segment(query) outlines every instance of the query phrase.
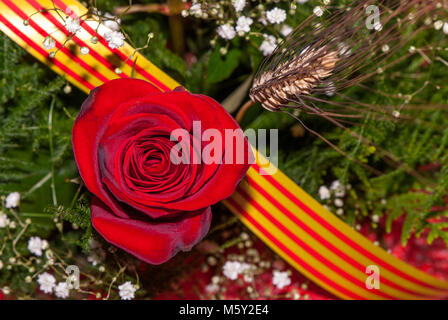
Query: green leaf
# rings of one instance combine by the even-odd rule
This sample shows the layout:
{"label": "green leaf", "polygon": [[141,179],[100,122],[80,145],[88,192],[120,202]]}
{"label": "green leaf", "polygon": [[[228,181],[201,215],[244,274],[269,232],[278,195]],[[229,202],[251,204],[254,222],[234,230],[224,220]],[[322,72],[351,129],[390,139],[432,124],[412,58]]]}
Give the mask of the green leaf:
{"label": "green leaf", "polygon": [[210,83],[217,83],[222,81],[230,77],[239,64],[239,60],[241,56],[241,51],[237,49],[233,49],[229,51],[225,56],[221,54],[218,45],[211,54],[208,65],[207,80]]}

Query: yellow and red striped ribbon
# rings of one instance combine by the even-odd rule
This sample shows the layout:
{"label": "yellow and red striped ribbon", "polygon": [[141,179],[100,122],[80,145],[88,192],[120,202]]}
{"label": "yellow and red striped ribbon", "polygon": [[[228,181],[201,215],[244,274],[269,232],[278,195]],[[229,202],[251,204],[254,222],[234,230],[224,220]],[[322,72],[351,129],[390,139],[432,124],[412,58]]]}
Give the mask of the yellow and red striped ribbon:
{"label": "yellow and red striped ribbon", "polygon": [[[304,275],[338,297],[346,299],[433,299],[448,297],[448,283],[427,274],[394,257],[364,237],[327,210],[279,170],[269,175],[262,175],[262,171],[272,167],[260,153],[254,150],[258,161],[250,168],[245,179],[238,187],[233,196],[223,202],[240,220],[270,247]],[[62,18],[54,11],[43,11],[53,7],[53,1],[49,0],[0,0],[0,29],[35,57],[87,93],[104,82],[118,77],[127,78],[131,75],[134,62],[128,58],[135,50],[127,44],[119,49],[111,49],[101,35],[95,45],[89,40],[96,35],[97,21],[82,21],[82,29],[72,39],[77,45],[74,51],[63,44],[67,38],[69,32],[64,28]],[[138,58],[133,77],[144,79],[152,83],[164,91],[170,90],[180,85],[138,53],[133,56]],[[380,269],[380,289],[369,289],[365,285],[367,277],[366,266],[375,265]],[[53,0],[56,6],[66,12],[68,8],[80,15],[85,14],[88,10],[75,0]],[[56,42],[56,47],[61,49],[54,58],[49,58],[49,51],[43,49],[43,41],[50,33]],[[81,55],[79,51],[80,47],[88,47],[91,51],[86,55]],[[121,74],[114,73],[117,67],[123,70]],[[25,20],[30,21],[28,25],[23,24]]]}

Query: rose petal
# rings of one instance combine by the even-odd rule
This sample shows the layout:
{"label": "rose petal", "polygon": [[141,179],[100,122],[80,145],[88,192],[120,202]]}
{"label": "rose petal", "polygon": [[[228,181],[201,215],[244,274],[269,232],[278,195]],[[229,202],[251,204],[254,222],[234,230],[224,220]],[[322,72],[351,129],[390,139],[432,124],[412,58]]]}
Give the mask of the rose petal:
{"label": "rose petal", "polygon": [[148,219],[144,220],[130,219],[118,217],[100,200],[94,196],[91,203],[92,221],[93,225],[98,232],[109,242],[150,264],[160,264],[167,261],[180,251],[188,251],[207,234],[210,226],[211,218],[211,208],[207,207],[195,213],[188,213],[180,220],[175,220],[168,222],[155,222]]}
{"label": "rose petal", "polygon": [[120,104],[133,99],[161,92],[160,90],[146,81],[134,79],[118,79],[110,81],[99,87],[91,91],[89,96],[82,106],[73,128],[72,137],[72,142],[75,159],[81,176],[90,191],[113,208],[116,214],[126,217],[126,213],[118,209],[115,202],[104,188],[102,184],[99,170],[98,157],[98,145],[105,129],[106,124],[111,115]]}

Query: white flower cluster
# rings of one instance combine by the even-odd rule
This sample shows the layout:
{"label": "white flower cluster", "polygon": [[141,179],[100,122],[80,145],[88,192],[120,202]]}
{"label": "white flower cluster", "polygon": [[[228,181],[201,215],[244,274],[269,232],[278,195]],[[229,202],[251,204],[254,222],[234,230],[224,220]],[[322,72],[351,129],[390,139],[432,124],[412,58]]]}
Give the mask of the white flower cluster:
{"label": "white flower cluster", "polygon": [[264,35],[264,40],[261,44],[259,48],[259,50],[264,54],[262,55],[267,56],[271,54],[276,48],[277,44],[277,40],[274,36],[270,35]]}
{"label": "white flower cluster", "polygon": [[42,250],[44,250],[48,249],[48,244],[47,240],[42,240],[41,238],[37,237],[31,237],[28,242],[28,250],[33,254],[37,256],[42,256]]}
{"label": "white flower cluster", "polygon": [[276,270],[274,270],[273,273],[273,278],[272,282],[274,286],[275,286],[279,289],[283,289],[285,287],[290,285],[291,284],[291,280],[288,272],[287,271],[283,272]]}
{"label": "white flower cluster", "polygon": [[232,3],[236,12],[240,12],[245,8],[246,4],[246,0],[233,0]]}
{"label": "white flower cluster", "polygon": [[5,228],[10,225],[10,221],[7,216],[7,215],[2,212],[0,212],[0,228]]}
{"label": "white flower cluster", "polygon": [[136,286],[134,286],[129,280],[118,287],[119,291],[120,298],[123,300],[129,300],[134,299],[136,290],[137,290]]}
{"label": "white flower cluster", "polygon": [[242,262],[234,261],[228,261],[224,264],[223,268],[223,272],[224,276],[231,280],[236,280],[240,274],[243,274],[249,270],[250,270],[250,265],[246,263]]}
{"label": "white flower cluster", "polygon": [[81,30],[80,22],[79,18],[72,17],[68,17],[65,21],[65,26],[67,30],[68,31],[73,34],[75,34],[80,30]]}
{"label": "white flower cluster", "polygon": [[[284,10],[284,5],[288,4],[289,8],[289,13],[293,15],[296,11],[297,3],[301,4],[307,2],[307,0],[286,1],[273,1],[278,5],[271,7],[262,2],[257,5],[249,5],[250,2],[246,0],[234,0],[201,2],[203,1],[193,0],[189,10],[182,10],[182,16],[186,17],[188,16],[200,19],[207,19],[219,21],[216,30],[217,37],[229,42],[237,36],[242,37],[248,41],[253,37],[262,37],[263,41],[258,49],[266,56],[272,53],[276,47],[279,40],[273,34],[278,34],[286,38],[293,30],[291,26],[284,24],[288,16],[288,10]],[[260,24],[269,27],[262,33],[259,32]],[[213,47],[216,42],[216,38],[211,41]],[[221,54],[226,54],[228,50],[221,50]]]}
{"label": "white flower cluster", "polygon": [[278,8],[274,8],[271,10],[267,11],[266,16],[267,20],[272,24],[279,24],[285,21],[286,19],[286,11],[282,9]]}
{"label": "white flower cluster", "polygon": [[342,198],[346,196],[346,190],[350,189],[350,185],[346,186],[343,185],[339,180],[335,180],[335,182],[334,180],[328,189],[328,187],[324,185],[320,186],[319,191],[318,189],[319,198],[322,200],[328,200],[332,198],[333,196],[334,200],[334,204],[337,208],[336,210],[336,214],[341,215],[344,213],[343,207],[344,203]]}
{"label": "white flower cluster", "polygon": [[234,38],[236,34],[234,27],[229,24],[225,24],[223,25],[222,25],[217,28],[217,32],[220,37],[226,40],[230,40]]}
{"label": "white flower cluster", "polygon": [[39,285],[39,289],[43,292],[48,294],[52,294],[54,292],[55,296],[59,298],[63,298],[64,299],[69,297],[69,288],[66,282],[60,282],[56,285],[56,280],[54,276],[48,272],[44,272],[38,276],[38,280],[37,281]]}
{"label": "white flower cluster", "polygon": [[124,44],[125,37],[121,32],[117,31],[109,31],[104,34],[105,41],[106,40],[107,41],[110,48],[115,49],[124,46],[125,42]]}
{"label": "white flower cluster", "polygon": [[444,22],[440,20],[438,20],[434,22],[434,28],[437,30],[441,30],[441,28],[443,32],[448,35],[448,22]]}
{"label": "white flower cluster", "polygon": [[6,197],[5,204],[5,208],[9,209],[11,208],[15,208],[19,206],[21,197],[19,192],[14,192],[12,193],[11,193]]}

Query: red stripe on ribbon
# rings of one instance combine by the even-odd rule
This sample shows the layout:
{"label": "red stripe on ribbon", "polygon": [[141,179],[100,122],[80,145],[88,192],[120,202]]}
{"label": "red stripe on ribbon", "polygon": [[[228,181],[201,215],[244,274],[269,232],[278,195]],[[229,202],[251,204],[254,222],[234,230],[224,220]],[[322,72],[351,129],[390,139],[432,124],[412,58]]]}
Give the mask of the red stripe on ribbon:
{"label": "red stripe on ribbon", "polygon": [[[98,79],[103,82],[107,82],[109,78],[107,78],[82,60],[65,47],[59,42],[54,39],[57,48],[65,54],[75,61],[87,71]],[[29,17],[15,5],[9,0],[3,0],[4,3],[14,12],[20,17],[24,20],[27,20]],[[45,37],[49,36],[49,33],[43,29],[36,23],[33,20],[29,19],[30,26],[34,28],[38,33]]]}
{"label": "red stripe on ribbon", "polygon": [[[251,177],[247,176],[247,178],[249,185],[262,195],[281,212],[293,222],[321,244],[358,270],[364,273],[366,267],[346,254],[316,232],[300,220],[290,211],[286,208],[277,200],[267,192],[258,184]],[[382,283],[401,291],[411,294],[420,296],[426,298],[433,296],[423,294],[412,291],[386,279],[382,278]],[[271,215],[257,203],[257,209],[266,216],[266,214]],[[245,198],[252,203],[253,201],[249,195],[245,194]],[[284,226],[277,221],[275,225],[279,224],[283,231]],[[365,289],[365,284],[363,281],[360,286]],[[337,273],[345,273],[343,271]],[[381,291],[377,293],[381,295]],[[359,283],[359,280],[355,281]],[[295,240],[296,237],[293,235]]]}
{"label": "red stripe on ribbon", "polygon": [[261,233],[278,247],[293,260],[303,268],[318,279],[326,284],[331,288],[335,288],[339,292],[352,299],[359,300],[365,300],[365,298],[359,296],[334,282],[330,279],[325,276],[309,265],[277,239],[267,230],[257,222],[254,218],[249,215],[247,211],[240,206],[233,198],[228,198],[226,201],[230,204],[246,219],[261,232]]}
{"label": "red stripe on ribbon", "polygon": [[[88,47],[90,52],[88,53],[100,63],[111,71],[115,71],[116,66],[115,66],[109,61],[102,56],[78,37],[75,35],[71,38],[78,44],[82,47]],[[48,12],[43,11],[42,14],[45,18],[68,37],[70,34],[63,24],[58,21],[55,17]],[[42,8],[38,2],[34,0],[27,0],[28,3],[38,11],[42,9]],[[119,76],[122,78],[128,78],[130,77],[122,72]],[[103,79],[99,79],[104,82],[107,82],[109,79],[103,76]],[[10,0],[4,0],[4,2],[10,2]]]}
{"label": "red stripe on ribbon", "polygon": [[[4,16],[0,14],[0,21],[9,29],[31,47],[39,53],[45,58],[48,59],[48,54],[45,50],[35,43],[25,35],[18,29],[7,20]],[[74,72],[68,68],[62,63],[56,59],[48,60],[66,73],[71,76],[86,87],[91,90],[96,87],[90,83]]]}
{"label": "red stripe on ribbon", "polygon": [[[442,295],[447,293],[443,288],[436,288],[423,282],[418,279],[416,279],[377,257],[352,240],[330,224],[302,202],[288,190],[269,175],[260,175],[274,187],[278,189],[290,200],[306,213],[317,222],[334,234],[338,238],[367,258],[373,261],[378,265],[403,278],[421,286],[427,287],[427,288],[440,290]],[[257,164],[252,165],[258,172],[262,172],[264,170]]]}
{"label": "red stripe on ribbon", "polygon": [[[243,198],[249,203],[253,206],[266,218],[293,241],[309,254],[317,260],[336,273],[350,282],[365,290],[365,282],[362,281],[352,276],[345,271],[341,269],[336,266],[330,261],[326,259],[289,230],[277,220],[265,209],[245,192],[245,191],[238,187],[238,191]],[[389,299],[395,299],[395,298],[379,291],[374,293]]]}
{"label": "red stripe on ribbon", "polygon": [[[134,63],[126,56],[117,49],[111,49],[108,44],[106,40],[100,35],[95,32],[85,21],[81,21],[81,26],[88,32],[93,36],[97,36],[100,42],[106,47],[114,54],[118,56],[121,60],[131,67],[134,67]],[[171,91],[171,89],[155,77],[153,76],[141,67],[135,64],[135,70],[138,71],[142,75],[149,81],[157,86],[164,91]],[[59,0],[54,0],[54,3],[60,8],[65,11],[67,10],[67,5],[63,2]],[[41,6],[39,7],[42,9],[44,8]]]}

